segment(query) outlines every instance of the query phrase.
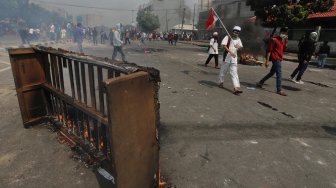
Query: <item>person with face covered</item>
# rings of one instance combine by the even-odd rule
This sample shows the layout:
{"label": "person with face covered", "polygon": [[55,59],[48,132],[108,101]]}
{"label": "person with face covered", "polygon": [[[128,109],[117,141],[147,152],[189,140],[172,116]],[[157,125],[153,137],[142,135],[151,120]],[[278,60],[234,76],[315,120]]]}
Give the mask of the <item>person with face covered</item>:
{"label": "person with face covered", "polygon": [[210,41],[210,45],[209,52],[208,50],[209,55],[206,61],[205,66],[206,68],[212,58],[214,57],[215,59],[215,68],[218,69],[219,69],[218,64],[218,34],[219,33],[215,32],[214,31],[213,36]]}
{"label": "person with face covered", "polygon": [[266,81],[270,78],[275,74],[276,74],[276,82],[277,94],[281,95],[282,96],[287,96],[287,95],[284,91],[283,93],[281,85],[282,79],[282,67],[283,53],[286,48],[287,50],[287,46],[288,36],[287,37],[288,28],[284,27],[280,29],[280,35],[276,36],[273,37],[269,42],[267,50],[267,55],[265,63],[265,65],[266,69],[269,65],[269,60],[273,61],[272,62],[272,67],[269,73],[262,79],[258,82],[256,83],[257,87],[262,88],[263,85],[265,81]]}
{"label": "person with face covered", "polygon": [[238,75],[237,70],[237,54],[238,50],[241,50],[243,46],[241,41],[239,37],[239,33],[242,29],[238,26],[233,27],[233,33],[232,38],[229,36],[227,36],[223,39],[222,44],[223,48],[224,46],[223,63],[220,70],[219,77],[219,83],[218,87],[223,88],[223,84],[225,76],[226,75],[229,70],[230,72],[231,78],[233,82],[234,89],[233,92],[235,94],[239,94],[243,92],[240,89],[240,84]]}
{"label": "person with face covered", "polygon": [[[298,67],[294,70],[289,79],[298,84],[304,84],[304,83],[301,79],[304,73],[308,66],[312,56],[315,51],[316,45],[317,36],[318,36],[317,32],[312,32],[307,36],[305,38],[299,46],[299,50],[298,55],[299,64]],[[296,75],[296,79],[295,77]]]}

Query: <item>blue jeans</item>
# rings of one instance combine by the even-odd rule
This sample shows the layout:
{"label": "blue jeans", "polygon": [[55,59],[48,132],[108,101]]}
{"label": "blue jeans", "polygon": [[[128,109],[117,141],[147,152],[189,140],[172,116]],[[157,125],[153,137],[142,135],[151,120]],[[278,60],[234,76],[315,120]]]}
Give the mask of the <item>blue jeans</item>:
{"label": "blue jeans", "polygon": [[275,74],[276,74],[276,84],[277,92],[280,92],[281,90],[282,75],[282,71],[281,70],[282,64],[280,60],[276,60],[278,61],[272,61],[272,65],[273,64],[271,69],[269,73],[258,83],[263,84],[264,84],[264,82],[270,78]]}
{"label": "blue jeans", "polygon": [[325,62],[326,62],[327,54],[319,54],[318,61],[318,66],[322,68],[324,68]]}

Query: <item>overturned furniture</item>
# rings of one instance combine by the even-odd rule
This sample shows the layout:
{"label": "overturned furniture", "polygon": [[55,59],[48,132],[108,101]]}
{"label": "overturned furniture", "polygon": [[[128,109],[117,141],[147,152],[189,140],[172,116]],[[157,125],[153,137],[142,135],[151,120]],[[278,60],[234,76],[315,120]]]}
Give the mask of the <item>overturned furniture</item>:
{"label": "overturned furniture", "polygon": [[31,48],[8,49],[20,108],[24,126],[28,127],[32,125],[48,122],[57,127],[61,134],[82,148],[99,161],[109,166],[113,187],[122,188],[128,188],[139,187],[143,188],[158,187],[159,171],[159,147],[157,130],[159,119],[159,110],[158,93],[160,78],[158,69],[143,67],[130,63],[112,62],[107,59],[88,56],[57,49],[36,46]]}

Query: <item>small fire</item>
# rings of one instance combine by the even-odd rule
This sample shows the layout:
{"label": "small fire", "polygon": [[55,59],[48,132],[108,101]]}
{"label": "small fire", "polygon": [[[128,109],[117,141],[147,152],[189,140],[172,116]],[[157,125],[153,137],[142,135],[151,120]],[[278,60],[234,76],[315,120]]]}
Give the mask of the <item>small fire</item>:
{"label": "small fire", "polygon": [[63,121],[63,117],[61,113],[59,116],[60,121]]}
{"label": "small fire", "polygon": [[88,139],[89,138],[88,129],[87,127],[84,133],[85,138]]}
{"label": "small fire", "polygon": [[68,122],[67,123],[69,128],[73,127],[72,126],[72,122],[68,117]]}
{"label": "small fire", "polygon": [[93,143],[94,143],[94,140],[92,136],[91,135],[90,142]]}
{"label": "small fire", "polygon": [[104,147],[104,143],[102,138],[101,137],[100,142],[99,148],[102,149]]}

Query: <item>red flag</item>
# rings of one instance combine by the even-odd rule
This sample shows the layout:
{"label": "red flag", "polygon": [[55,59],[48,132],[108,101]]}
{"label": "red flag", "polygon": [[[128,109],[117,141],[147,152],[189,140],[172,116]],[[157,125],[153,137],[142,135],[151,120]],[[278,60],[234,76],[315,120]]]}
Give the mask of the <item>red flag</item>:
{"label": "red flag", "polygon": [[209,16],[207,21],[206,24],[206,30],[210,30],[214,28],[215,24],[218,19],[215,15],[214,12],[213,8],[211,8],[209,12]]}

